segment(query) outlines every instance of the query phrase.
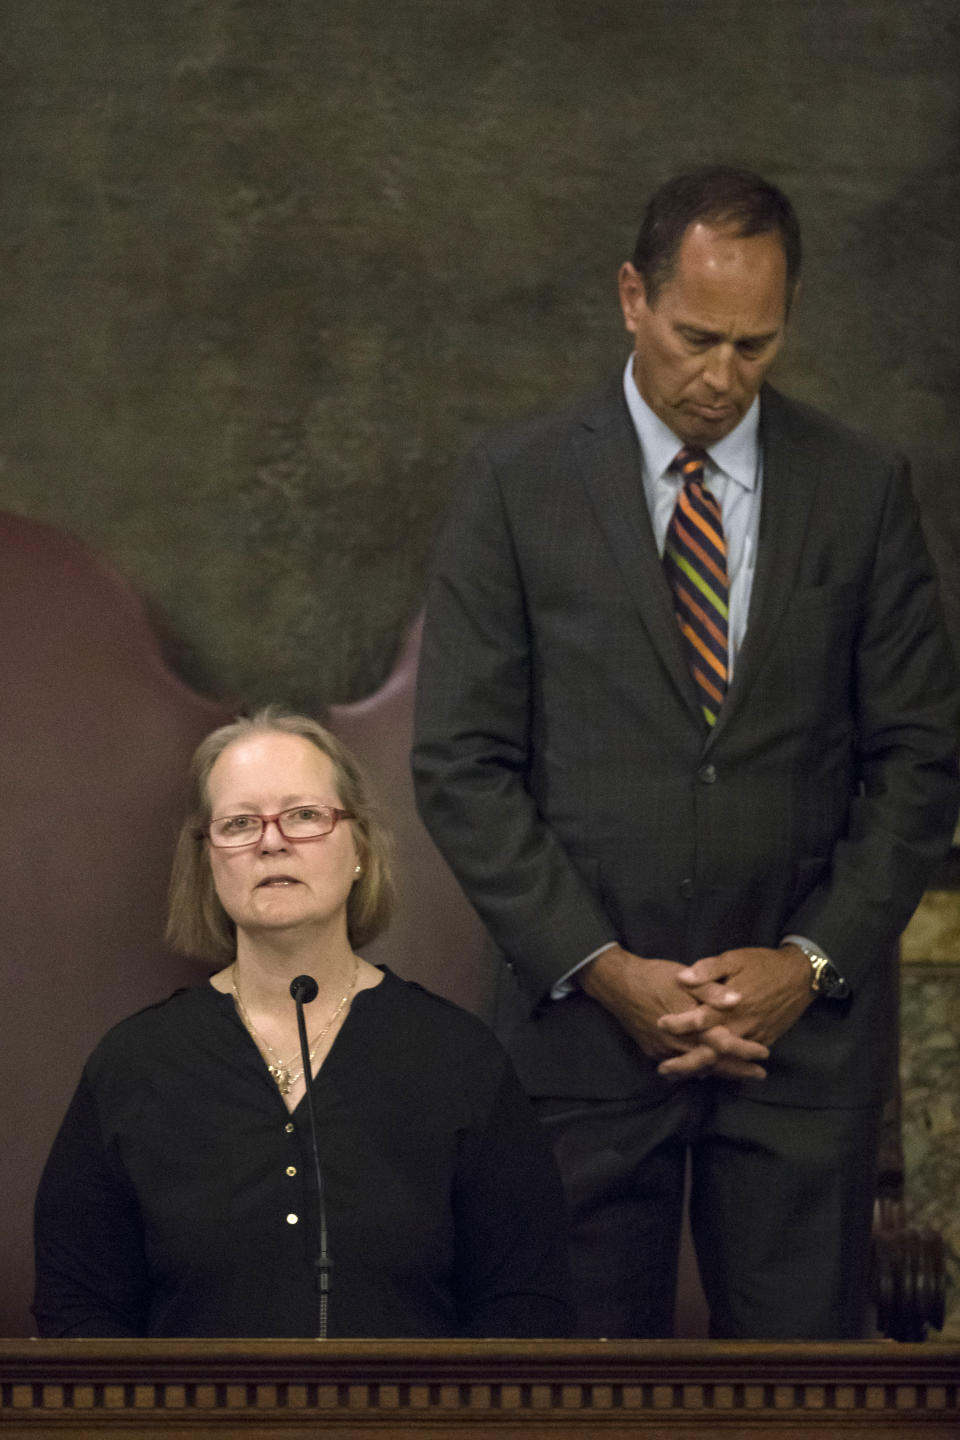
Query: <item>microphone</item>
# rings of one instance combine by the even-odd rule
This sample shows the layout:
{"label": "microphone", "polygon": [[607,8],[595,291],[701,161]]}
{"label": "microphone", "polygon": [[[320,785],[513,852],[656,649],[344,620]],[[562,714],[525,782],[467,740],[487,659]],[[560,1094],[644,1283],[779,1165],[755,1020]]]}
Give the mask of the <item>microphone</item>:
{"label": "microphone", "polygon": [[290,983],[290,993],[296,1004],[297,1020],[306,1093],[318,1198],[318,1254],[314,1262],[315,1284],[318,1294],[318,1339],[327,1339],[329,1295],[331,1287],[331,1271],[333,1263],[329,1253],[325,1194],[319,1152],[319,1137],[313,1101],[310,1053],[303,1008],[304,1004],[312,1002],[318,994],[318,984],[310,975],[300,975]]}
{"label": "microphone", "polygon": [[316,997],[318,993],[318,986],[316,980],[308,975],[302,975],[297,977],[291,982],[290,991],[292,998],[299,1004],[311,1003]]}

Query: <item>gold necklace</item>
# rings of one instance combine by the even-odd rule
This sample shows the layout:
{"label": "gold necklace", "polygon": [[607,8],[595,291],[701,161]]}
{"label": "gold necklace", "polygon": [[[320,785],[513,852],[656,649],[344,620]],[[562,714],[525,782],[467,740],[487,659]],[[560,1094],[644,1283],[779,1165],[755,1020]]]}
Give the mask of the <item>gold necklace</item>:
{"label": "gold necklace", "polygon": [[[239,990],[237,964],[235,960],[232,969],[231,984],[242,1021],[261,1049],[268,1051],[274,1063],[267,1062],[268,1072],[276,1083],[281,1095],[286,1095],[304,1073],[303,1066],[294,1074],[289,1067],[299,1058],[299,1050],[285,1062],[254,1026],[244,1005]],[[359,969],[358,961],[354,956],[354,966],[350,985],[339,1001],[334,1011],[325,1025],[313,1040],[309,1053],[309,1059],[311,1066],[320,1044],[341,1014],[349,1001],[357,982]]]}

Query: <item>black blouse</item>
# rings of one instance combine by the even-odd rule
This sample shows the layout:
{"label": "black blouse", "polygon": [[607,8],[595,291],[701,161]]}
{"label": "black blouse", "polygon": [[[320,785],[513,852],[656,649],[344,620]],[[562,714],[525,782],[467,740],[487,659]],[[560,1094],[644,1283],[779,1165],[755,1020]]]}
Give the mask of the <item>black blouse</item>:
{"label": "black blouse", "polygon": [[[90,1059],[40,1180],[35,1221],[37,1279],[34,1311],[41,1336],[312,1336],[318,1332],[313,1262],[318,1250],[318,1206],[305,1097],[291,1116],[229,997],[206,983],[141,1012],[110,1030]],[[313,1084],[333,1264],[328,1334],[359,1337],[554,1336],[569,1333],[564,1204],[552,1155],[506,1056],[485,1026],[461,1009],[386,971],[381,985],[359,992]]]}

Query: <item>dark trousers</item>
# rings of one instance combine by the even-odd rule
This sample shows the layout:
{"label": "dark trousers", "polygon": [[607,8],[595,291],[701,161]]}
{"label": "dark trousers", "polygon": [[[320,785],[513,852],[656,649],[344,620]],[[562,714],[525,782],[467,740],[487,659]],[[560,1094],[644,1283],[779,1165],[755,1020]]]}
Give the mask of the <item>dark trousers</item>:
{"label": "dark trousers", "polygon": [[533,1101],[553,1140],[571,1209],[573,1271],[580,1337],[634,1338],[671,1336],[687,1152],[691,1155],[690,1222],[715,1339],[842,1339],[863,1337],[867,1311],[867,1270],[880,1129],[880,1109],[816,1109],[763,1104],[719,1083],[694,1081],[681,1086],[662,1104],[642,1109],[636,1101]]}

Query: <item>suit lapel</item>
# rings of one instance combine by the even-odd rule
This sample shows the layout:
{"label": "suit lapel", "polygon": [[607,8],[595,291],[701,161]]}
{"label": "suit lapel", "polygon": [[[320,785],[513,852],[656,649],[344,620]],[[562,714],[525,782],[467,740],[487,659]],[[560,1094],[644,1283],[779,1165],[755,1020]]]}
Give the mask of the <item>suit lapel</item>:
{"label": "suit lapel", "polygon": [[620,384],[617,380],[584,410],[574,444],[581,475],[597,520],[646,629],[681,699],[706,731],[694,683],[683,652],[669,590],[657,550],[644,495],[639,447]]}
{"label": "suit lapel", "polygon": [[757,560],[744,643],[737,657],[733,681],[708,740],[712,746],[739,714],[768,651],[776,637],[794,589],[800,559],[813,508],[817,477],[810,473],[809,459],[794,441],[789,414],[789,403],[768,386],[761,393],[761,439],[763,458],[763,484]]}

